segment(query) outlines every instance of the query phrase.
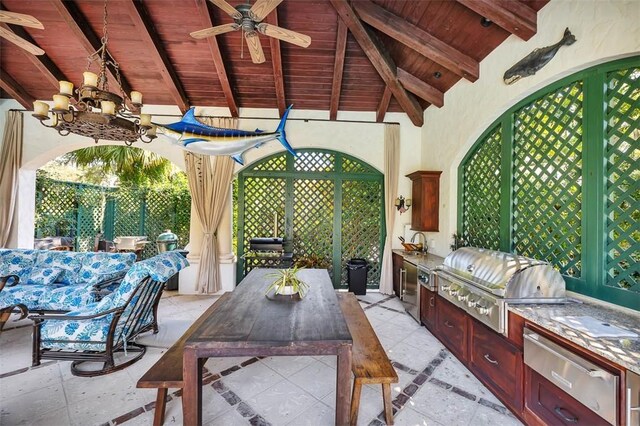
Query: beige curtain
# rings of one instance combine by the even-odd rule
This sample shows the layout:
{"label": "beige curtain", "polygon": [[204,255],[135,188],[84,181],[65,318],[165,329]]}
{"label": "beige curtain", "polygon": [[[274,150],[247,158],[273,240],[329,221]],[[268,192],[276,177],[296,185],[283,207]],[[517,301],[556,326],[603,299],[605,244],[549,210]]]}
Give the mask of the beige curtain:
{"label": "beige curtain", "polygon": [[[218,292],[221,288],[219,272],[219,259],[217,237],[217,230],[224,212],[227,207],[227,202],[233,176],[234,162],[229,156],[209,156],[185,152],[185,162],[192,201],[203,229],[204,237],[202,242],[198,272],[198,292],[205,294]],[[202,118],[203,123],[213,126],[228,128],[237,128],[237,119],[227,118]]]}
{"label": "beige curtain", "polygon": [[22,159],[23,119],[22,113],[17,111],[8,111],[6,121],[2,146],[0,150],[0,201],[0,243],[0,247],[6,247],[10,238],[12,222],[18,193],[18,174]]}
{"label": "beige curtain", "polygon": [[392,252],[392,241],[396,210],[394,204],[397,194],[399,167],[400,131],[398,124],[385,124],[385,130],[384,153],[385,201],[386,236],[383,254],[380,282],[380,292],[384,294],[393,294],[393,275]]}

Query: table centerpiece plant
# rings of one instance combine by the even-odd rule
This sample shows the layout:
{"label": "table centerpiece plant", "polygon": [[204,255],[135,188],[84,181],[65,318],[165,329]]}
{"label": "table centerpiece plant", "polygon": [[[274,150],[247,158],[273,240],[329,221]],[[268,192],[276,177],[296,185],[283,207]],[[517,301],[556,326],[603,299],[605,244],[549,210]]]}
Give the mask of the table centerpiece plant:
{"label": "table centerpiece plant", "polygon": [[267,295],[271,290],[275,290],[275,295],[287,295],[292,296],[298,294],[302,299],[308,290],[309,286],[297,276],[297,272],[303,268],[296,266],[289,269],[280,269],[266,276],[275,279],[266,290],[265,295]]}

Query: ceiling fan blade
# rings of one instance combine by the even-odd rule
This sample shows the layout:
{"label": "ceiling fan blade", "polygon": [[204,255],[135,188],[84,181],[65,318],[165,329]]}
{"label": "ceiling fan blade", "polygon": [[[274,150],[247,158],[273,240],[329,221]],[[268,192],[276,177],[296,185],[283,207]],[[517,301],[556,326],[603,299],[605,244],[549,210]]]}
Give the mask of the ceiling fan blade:
{"label": "ceiling fan blade", "polygon": [[306,48],[311,44],[311,38],[304,34],[299,33],[283,28],[273,25],[265,23],[260,23],[262,24],[257,25],[257,30],[261,33],[274,38]]}
{"label": "ceiling fan blade", "polygon": [[3,27],[0,27],[0,36],[20,47],[30,53],[34,55],[42,55],[45,53],[42,49],[35,45],[19,37],[11,31]]}
{"label": "ceiling fan blade", "polygon": [[225,24],[197,31],[190,33],[190,36],[196,39],[202,39],[207,37],[214,36],[222,34],[233,31],[239,30],[240,26],[235,23],[228,23],[230,24]]}
{"label": "ceiling fan blade", "polygon": [[264,54],[258,34],[254,32],[249,33],[245,33],[245,38],[253,63],[259,64],[265,62],[265,58]]}
{"label": "ceiling fan blade", "polygon": [[0,11],[0,22],[2,22],[33,28],[40,29],[44,29],[43,24],[37,19],[30,15],[23,14],[1,10]]}
{"label": "ceiling fan blade", "polygon": [[224,0],[208,0],[212,3],[221,9],[230,16],[235,19],[242,19],[242,14],[236,9],[231,5]]}
{"label": "ceiling fan blade", "polygon": [[280,4],[284,0],[257,0],[255,4],[251,7],[250,12],[250,16],[254,21],[259,22],[263,20],[266,16]]}

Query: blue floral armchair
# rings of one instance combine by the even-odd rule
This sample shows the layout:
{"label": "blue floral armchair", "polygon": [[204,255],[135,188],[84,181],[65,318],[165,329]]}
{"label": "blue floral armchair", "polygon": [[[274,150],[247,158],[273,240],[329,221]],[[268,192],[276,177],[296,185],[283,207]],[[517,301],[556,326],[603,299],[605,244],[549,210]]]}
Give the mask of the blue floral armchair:
{"label": "blue floral armchair", "polygon": [[25,306],[31,311],[69,311],[99,300],[101,296],[114,290],[135,261],[135,255],[130,253],[86,253],[40,250],[8,249],[0,249],[0,276],[12,276],[18,280],[17,284],[6,288],[0,294],[0,308],[19,304]]}
{"label": "blue floral armchair", "polygon": [[[79,376],[96,376],[119,370],[134,363],[144,355],[146,348],[134,343],[133,339],[139,334],[151,330],[158,332],[157,317],[157,309],[164,283],[175,274],[188,265],[187,259],[175,252],[167,252],[137,263],[129,270],[117,289],[101,300],[64,314],[42,314],[29,316],[34,320],[33,365],[38,366],[42,359],[73,360],[71,367],[72,374]],[[129,351],[134,353],[133,357],[116,365],[114,358],[115,352],[124,352],[127,359]],[[103,367],[98,370],[90,370],[79,368],[85,362],[103,362]]]}

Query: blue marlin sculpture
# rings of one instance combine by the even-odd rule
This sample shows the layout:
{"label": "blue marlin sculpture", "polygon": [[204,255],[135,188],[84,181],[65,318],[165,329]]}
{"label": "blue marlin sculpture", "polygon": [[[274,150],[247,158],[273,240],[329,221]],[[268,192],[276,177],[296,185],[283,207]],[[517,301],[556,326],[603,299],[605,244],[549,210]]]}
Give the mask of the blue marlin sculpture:
{"label": "blue marlin sculpture", "polygon": [[190,109],[179,122],[164,125],[156,124],[158,132],[173,140],[175,144],[188,151],[208,155],[230,155],[239,165],[244,165],[243,155],[247,150],[260,147],[267,142],[276,139],[283,145],[288,152],[295,156],[298,155],[286,139],[285,126],[291,105],[285,112],[278,126],[274,132],[267,133],[260,130],[250,131],[214,127],[206,125],[197,120],[194,114],[194,108]]}

